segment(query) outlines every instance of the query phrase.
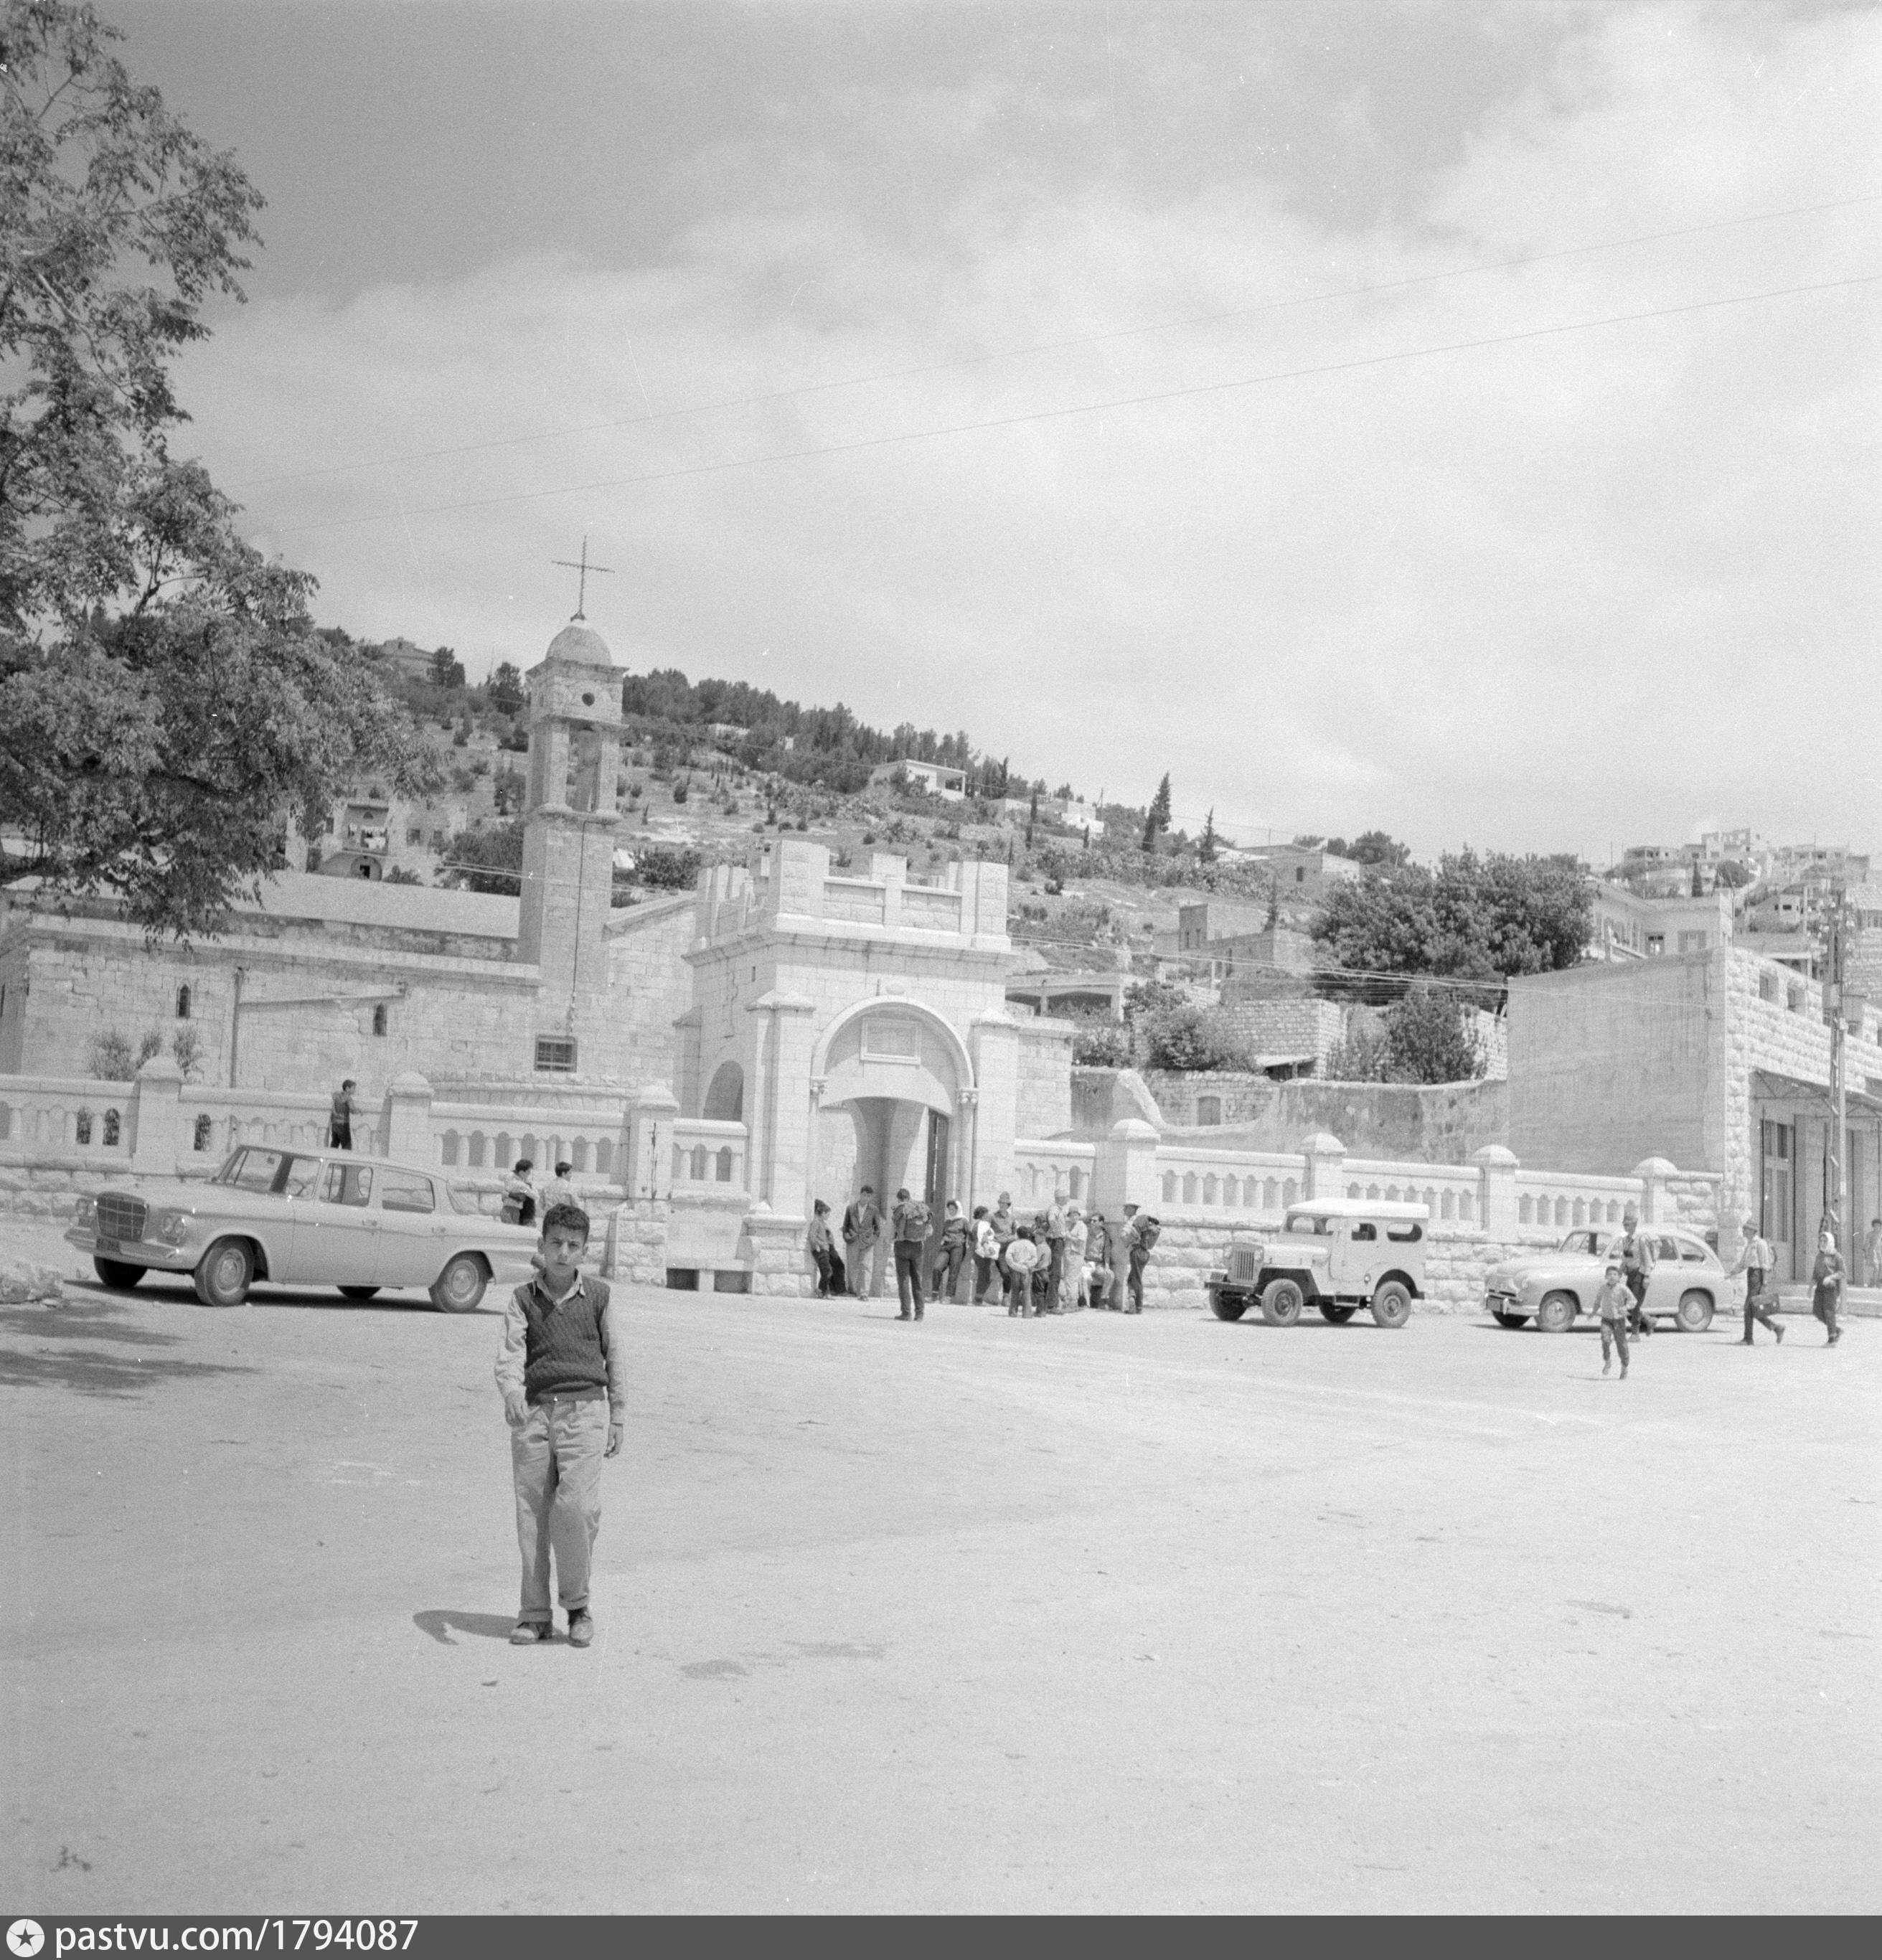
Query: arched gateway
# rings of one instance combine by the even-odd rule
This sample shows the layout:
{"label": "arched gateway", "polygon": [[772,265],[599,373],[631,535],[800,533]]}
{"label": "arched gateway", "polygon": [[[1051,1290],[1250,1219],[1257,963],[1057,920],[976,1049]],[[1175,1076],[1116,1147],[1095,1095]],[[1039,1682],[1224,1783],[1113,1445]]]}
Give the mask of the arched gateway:
{"label": "arched gateway", "polygon": [[[739,1255],[762,1270],[765,1238],[798,1248],[813,1199],[822,1196],[837,1211],[862,1182],[887,1195],[904,1185],[941,1206],[1011,1182],[1027,1027],[1008,1013],[1003,989],[1011,962],[1005,865],[957,861],[932,885],[911,882],[905,859],[877,855],[865,877],[833,873],[824,847],[781,838],[745,867],[718,867],[701,877],[695,941],[685,956],[693,972],[693,1007],[679,1020],[677,1108],[668,1119],[676,1144],[734,1113],[744,1130]],[[735,1195],[694,1193],[675,1187],[670,1241],[680,1258],[724,1268]]]}

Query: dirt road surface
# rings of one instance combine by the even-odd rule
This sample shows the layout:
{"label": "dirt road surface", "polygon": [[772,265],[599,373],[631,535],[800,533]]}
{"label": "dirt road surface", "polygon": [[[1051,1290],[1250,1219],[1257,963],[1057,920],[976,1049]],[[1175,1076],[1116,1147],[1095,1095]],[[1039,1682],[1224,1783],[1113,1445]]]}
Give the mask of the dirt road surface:
{"label": "dirt road surface", "polygon": [[37,1913],[836,1910],[1874,1911],[1880,1905],[1882,1328],[1861,1322],[1832,1354],[1811,1322],[1748,1353],[1728,1330],[1652,1339],[1626,1383],[1602,1377],[1594,1336],[1513,1334],[1463,1319],[1279,1331],[1186,1314],[1025,1322],[956,1306],[907,1327],[886,1306],[622,1292],[632,1364],[627,1449],[607,1469],[592,1650],[508,1647],[517,1580],[507,1448],[491,1373],[498,1319],[273,1290],[225,1312],[149,1281],[132,1296],[75,1287],[65,1306],[0,1308],[8,1824],[0,1869],[13,1909]]}

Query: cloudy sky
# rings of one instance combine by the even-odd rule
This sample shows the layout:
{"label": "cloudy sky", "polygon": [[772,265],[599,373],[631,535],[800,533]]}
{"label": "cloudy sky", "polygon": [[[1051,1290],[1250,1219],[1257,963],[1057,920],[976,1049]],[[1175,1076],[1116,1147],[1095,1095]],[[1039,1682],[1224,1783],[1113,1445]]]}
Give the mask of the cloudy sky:
{"label": "cloudy sky", "polygon": [[1404,4],[1112,6],[179,4],[106,0],[132,64],[212,140],[234,147],[269,202],[249,299],[184,368],[193,444],[247,509],[256,539],[317,574],[324,622],[456,647],[475,676],[498,657],[530,664],[574,603],[564,573],[585,533],[603,564],[588,612],[624,663],[741,678],[880,723],[954,728],[1030,773],[1140,803],[1170,771],[1178,814],[1250,838],[1384,826],[1425,854],[1457,844],[1588,852],[1728,823],[1882,848],[1877,326],[1882,298],[1882,13],[1862,7]]}

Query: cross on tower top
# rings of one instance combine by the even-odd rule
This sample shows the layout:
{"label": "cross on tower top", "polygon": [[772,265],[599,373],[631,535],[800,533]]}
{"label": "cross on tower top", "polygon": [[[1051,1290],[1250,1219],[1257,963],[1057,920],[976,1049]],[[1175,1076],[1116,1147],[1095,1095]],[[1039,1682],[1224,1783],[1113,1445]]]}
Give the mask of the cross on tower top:
{"label": "cross on tower top", "polygon": [[585,620],[585,580],[590,574],[612,574],[613,569],[590,563],[586,556],[588,539],[585,534],[582,540],[581,556],[578,561],[552,561],[558,566],[578,571],[579,575],[578,607],[571,619],[575,621]]}

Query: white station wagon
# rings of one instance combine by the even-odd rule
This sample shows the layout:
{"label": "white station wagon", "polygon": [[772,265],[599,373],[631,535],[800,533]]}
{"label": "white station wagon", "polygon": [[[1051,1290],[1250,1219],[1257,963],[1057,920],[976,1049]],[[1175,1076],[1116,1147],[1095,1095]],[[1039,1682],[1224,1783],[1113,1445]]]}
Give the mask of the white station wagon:
{"label": "white station wagon", "polygon": [[527,1280],[537,1233],[482,1214],[432,1170],[341,1151],[304,1151],[250,1144],[235,1148],[208,1183],[174,1179],[140,1179],[80,1199],[65,1239],[91,1255],[97,1275],[108,1287],[131,1288],[150,1270],[190,1275],[199,1300],[212,1306],[240,1305],[256,1280],[290,1285],[333,1286],[349,1299],[368,1300],[384,1289],[423,1288],[441,1312],[472,1312],[492,1281],[511,1287]]}

